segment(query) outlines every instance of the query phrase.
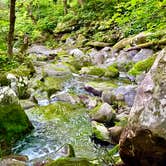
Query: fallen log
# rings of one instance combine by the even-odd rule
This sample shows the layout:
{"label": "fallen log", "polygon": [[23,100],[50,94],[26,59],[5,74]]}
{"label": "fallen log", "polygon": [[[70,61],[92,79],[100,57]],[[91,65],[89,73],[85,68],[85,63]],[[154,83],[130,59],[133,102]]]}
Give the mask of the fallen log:
{"label": "fallen log", "polygon": [[123,50],[127,52],[130,51],[135,50],[139,50],[143,48],[147,48],[152,46],[161,45],[166,45],[166,39],[161,39],[163,40],[149,42],[135,46],[136,47],[131,47],[127,49],[125,49]]}

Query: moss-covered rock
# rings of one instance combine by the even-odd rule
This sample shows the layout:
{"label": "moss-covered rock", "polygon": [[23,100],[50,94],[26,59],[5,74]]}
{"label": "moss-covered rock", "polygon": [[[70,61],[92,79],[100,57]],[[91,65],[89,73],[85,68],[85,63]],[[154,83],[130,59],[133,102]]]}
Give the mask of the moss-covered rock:
{"label": "moss-covered rock", "polygon": [[107,66],[104,76],[106,77],[115,78],[113,77],[118,77],[119,76],[119,72],[117,68],[112,65],[108,67]]}
{"label": "moss-covered rock", "polygon": [[129,71],[128,73],[131,75],[135,76],[140,74],[145,71],[146,73],[148,71],[153,64],[155,60],[156,56],[154,55],[142,61],[137,62]]}
{"label": "moss-covered rock", "polygon": [[109,142],[110,142],[109,133],[107,129],[104,125],[104,124],[96,122],[97,121],[93,121],[91,122],[92,126],[92,132],[94,136],[98,139],[102,141]]}
{"label": "moss-covered rock", "polygon": [[79,158],[73,157],[69,158],[71,157],[67,157],[65,158],[60,158],[55,161],[49,162],[51,163],[46,164],[46,166],[97,166],[97,165],[92,163],[85,158]]}
{"label": "moss-covered rock", "polygon": [[104,76],[105,73],[105,69],[103,68],[98,67],[94,66],[89,66],[91,67],[83,67],[80,72],[82,74],[86,74],[90,75],[99,76],[99,77]]}
{"label": "moss-covered rock", "polygon": [[93,121],[94,120],[102,123],[106,123],[109,122],[114,118],[114,114],[115,112],[112,107],[108,104],[106,103],[102,103],[104,104],[99,105],[93,109],[91,110],[90,115]]}
{"label": "moss-covered rock", "polygon": [[2,152],[1,151],[2,155],[9,153],[10,153],[12,143],[13,143],[21,137],[19,136],[22,136],[31,130],[33,127],[25,113],[19,103],[18,99],[15,94],[13,90],[7,87],[2,87],[4,88],[0,88],[0,134],[1,132],[0,139],[0,144]]}

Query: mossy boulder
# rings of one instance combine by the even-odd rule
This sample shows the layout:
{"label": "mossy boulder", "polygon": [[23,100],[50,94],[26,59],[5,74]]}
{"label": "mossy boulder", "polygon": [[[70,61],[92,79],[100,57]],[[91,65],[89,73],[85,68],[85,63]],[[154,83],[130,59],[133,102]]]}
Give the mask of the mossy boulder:
{"label": "mossy boulder", "polygon": [[86,74],[90,75],[99,76],[99,77],[104,76],[105,72],[105,69],[103,68],[98,67],[94,66],[89,66],[91,67],[83,67],[80,72],[80,74]]}
{"label": "mossy boulder", "polygon": [[91,122],[92,128],[92,132],[95,138],[97,138],[99,140],[106,142],[110,142],[110,140],[109,133],[107,129],[104,125],[104,124],[96,122],[97,121],[93,121]]}
{"label": "mossy boulder", "polygon": [[68,157],[64,158],[60,158],[45,165],[48,166],[97,166],[97,165],[92,163],[85,158],[79,158],[73,157],[69,158],[71,157]]}
{"label": "mossy boulder", "polygon": [[144,60],[138,62],[134,65],[133,66],[129,71],[128,73],[131,75],[135,76],[141,74],[143,72],[148,72],[149,68],[150,69],[154,62],[156,57],[155,55],[152,56]]}
{"label": "mossy boulder", "polygon": [[115,112],[111,106],[112,105],[106,104],[108,103],[104,103],[100,105],[99,105],[93,109],[91,110],[90,115],[91,119],[102,123],[106,123],[109,122],[114,118],[115,114],[114,114]]}
{"label": "mossy boulder", "polygon": [[12,144],[22,136],[31,130],[33,127],[29,120],[24,111],[19,103],[18,99],[14,91],[8,87],[1,87],[0,90],[0,133],[1,133],[0,137],[0,141],[1,151],[2,155],[10,153],[11,147]]}
{"label": "mossy boulder", "polygon": [[107,77],[114,78],[119,76],[119,72],[117,68],[112,65],[108,67],[107,66],[104,76]]}

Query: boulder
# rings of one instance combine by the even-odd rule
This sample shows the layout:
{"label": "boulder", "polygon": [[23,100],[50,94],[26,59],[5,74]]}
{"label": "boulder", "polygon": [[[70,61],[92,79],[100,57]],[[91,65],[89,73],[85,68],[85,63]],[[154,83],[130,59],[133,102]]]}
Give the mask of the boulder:
{"label": "boulder", "polygon": [[19,101],[14,91],[8,87],[0,87],[0,133],[1,133],[0,137],[1,153],[3,154],[10,153],[12,143],[13,143],[17,140],[22,136],[31,130],[33,127],[29,120],[24,111],[19,103]]}
{"label": "boulder", "polygon": [[154,53],[152,49],[142,49],[133,57],[132,61],[135,62],[141,61],[148,58],[154,54],[152,53]]}
{"label": "boulder", "polygon": [[79,98],[78,97],[78,96],[65,92],[60,92],[56,94],[51,96],[50,99],[55,99],[53,100],[57,99],[55,100],[60,101],[68,102],[72,104],[75,104],[80,102]]}
{"label": "boulder", "polygon": [[109,133],[107,129],[104,125],[104,124],[96,122],[97,121],[93,121],[91,122],[92,126],[92,132],[96,139],[97,138],[99,140],[100,140],[104,142],[110,142],[110,140]]}
{"label": "boulder", "polygon": [[111,121],[113,119],[115,111],[113,109],[108,103],[104,103],[102,104],[99,106],[98,106],[91,111],[90,113],[91,119],[97,121],[97,122],[101,122],[102,123]]}
{"label": "boulder", "polygon": [[102,95],[102,99],[103,101],[108,103],[111,104],[116,104],[118,102],[124,102],[129,106],[131,107],[133,105],[134,99],[136,92],[136,86],[132,85],[129,85],[125,86],[121,86],[117,88],[110,91],[103,91]]}
{"label": "boulder", "polygon": [[132,166],[132,165],[139,166],[152,166],[150,165],[156,166],[161,165],[159,166],[164,166],[166,162],[166,157],[165,159],[166,153],[166,71],[166,48],[164,48],[158,55],[153,65],[150,70],[146,75],[144,79],[139,86],[137,92],[134,103],[129,116],[129,122],[128,126],[122,133],[120,140],[120,153],[121,157],[125,164]]}

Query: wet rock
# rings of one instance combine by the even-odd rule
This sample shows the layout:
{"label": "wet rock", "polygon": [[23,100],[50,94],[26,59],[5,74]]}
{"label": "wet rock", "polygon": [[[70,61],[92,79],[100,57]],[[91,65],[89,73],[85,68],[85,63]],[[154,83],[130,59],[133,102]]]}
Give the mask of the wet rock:
{"label": "wet rock", "polygon": [[4,154],[9,153],[11,149],[11,144],[15,142],[15,141],[26,133],[30,131],[33,127],[25,113],[22,108],[16,95],[14,91],[8,87],[1,87],[0,90],[0,127],[1,139],[0,137],[1,153]]}
{"label": "wet rock", "polygon": [[120,136],[123,130],[123,127],[119,126],[116,126],[108,128],[109,134],[111,141],[111,143],[116,144],[118,144],[120,139]]}
{"label": "wet rock", "polygon": [[158,55],[153,65],[150,70],[146,75],[144,79],[139,86],[137,92],[134,103],[129,116],[129,122],[128,126],[124,131],[121,136],[120,141],[120,154],[122,159],[127,165],[132,166],[132,165],[139,166],[144,166],[144,165],[148,166],[152,165],[157,166],[159,165],[164,166],[166,162],[166,124],[166,81],[166,47]]}
{"label": "wet rock", "polygon": [[35,103],[29,100],[20,100],[20,103],[23,109],[27,109],[31,108],[35,106]]}
{"label": "wet rock", "polygon": [[104,125],[104,124],[96,122],[97,121],[93,121],[91,122],[92,128],[92,132],[96,138],[104,142],[105,141],[106,142],[110,142],[109,133],[107,129]]}
{"label": "wet rock", "polygon": [[75,165],[84,166],[96,166],[94,165],[98,166],[97,165],[92,163],[87,160],[89,159],[83,158],[69,157],[65,157],[67,158],[60,158],[45,165],[48,166],[63,166],[61,165],[66,166],[77,166]]}
{"label": "wet rock", "polygon": [[79,97],[82,103],[85,104],[86,107],[90,109],[91,109],[97,106],[98,102],[98,99],[95,97],[93,97],[85,95],[79,95]]}
{"label": "wet rock", "polygon": [[58,52],[57,50],[53,50],[49,49],[46,47],[42,45],[34,45],[36,44],[32,45],[28,50],[28,53],[31,54],[35,54],[41,56],[39,55],[52,56],[56,56]]}
{"label": "wet rock", "polygon": [[56,100],[61,101],[68,102],[72,104],[75,104],[80,102],[79,97],[75,95],[69,94],[71,93],[64,92],[60,92],[56,94],[51,96],[50,99],[56,98]]}
{"label": "wet rock", "polygon": [[131,107],[133,105],[135,96],[136,94],[136,86],[130,85],[126,85],[128,86],[121,86],[113,90],[109,91],[103,91],[102,95],[102,99],[105,103],[106,102],[110,104],[113,104],[119,101],[125,102],[127,105]]}
{"label": "wet rock", "polygon": [[107,103],[103,103],[103,104],[93,109],[90,113],[91,119],[96,121],[99,122],[103,123],[106,122],[106,123],[109,122],[114,118],[115,114],[114,114],[115,112],[112,107],[108,104]]}
{"label": "wet rock", "polygon": [[166,105],[162,102],[166,100],[166,76],[165,72],[166,68],[166,49],[164,49],[158,56],[155,61],[152,67],[145,77],[144,79],[141,83],[138,88],[137,93],[134,104],[131,110],[130,115],[130,123],[140,125],[148,128],[158,135],[163,136],[166,140],[166,131],[164,125],[166,122]]}
{"label": "wet rock", "polygon": [[92,87],[86,85],[84,88],[84,89],[90,93],[91,93],[95,96],[101,96],[102,92],[97,90]]}
{"label": "wet rock", "polygon": [[84,56],[84,54],[80,49],[76,48],[69,51],[70,56],[71,55],[80,57]]}
{"label": "wet rock", "polygon": [[132,61],[135,62],[141,61],[148,58],[153,55],[154,51],[151,49],[142,49],[133,57]]}

